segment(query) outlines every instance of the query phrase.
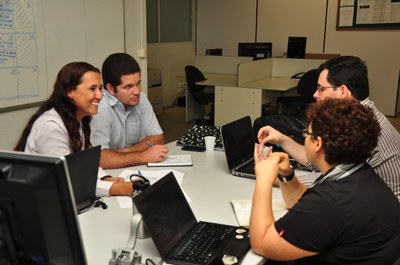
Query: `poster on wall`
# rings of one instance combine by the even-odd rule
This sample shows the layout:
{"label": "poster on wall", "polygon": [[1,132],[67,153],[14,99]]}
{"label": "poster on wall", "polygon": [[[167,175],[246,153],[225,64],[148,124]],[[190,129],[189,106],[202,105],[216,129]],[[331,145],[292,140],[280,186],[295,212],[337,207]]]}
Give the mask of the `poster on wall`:
{"label": "poster on wall", "polygon": [[337,21],[337,30],[356,29],[400,29],[400,0],[338,0]]}

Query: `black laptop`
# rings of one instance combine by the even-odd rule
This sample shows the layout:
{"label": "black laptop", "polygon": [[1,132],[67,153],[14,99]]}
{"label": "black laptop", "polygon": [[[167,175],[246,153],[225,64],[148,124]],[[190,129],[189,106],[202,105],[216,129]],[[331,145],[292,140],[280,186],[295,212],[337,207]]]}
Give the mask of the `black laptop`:
{"label": "black laptop", "polygon": [[79,214],[93,206],[98,201],[98,197],[96,197],[96,188],[98,169],[99,169],[100,153],[101,149],[99,145],[88,149],[77,152],[71,154],[66,156],[67,163],[72,186],[77,209]]}
{"label": "black laptop", "polygon": [[[207,222],[197,221],[173,173],[171,172],[165,176],[135,197],[133,199],[138,211],[142,214],[144,223],[155,244],[163,260],[172,264],[208,264],[216,259],[221,259],[225,255],[232,257],[236,257],[240,262],[250,248],[248,233],[247,229],[239,227]],[[204,244],[199,244],[204,240]]]}
{"label": "black laptop", "polygon": [[226,124],[221,127],[221,133],[227,162],[230,173],[237,176],[255,179],[254,162],[254,149],[255,139],[252,125],[250,117],[247,116],[242,118]]}

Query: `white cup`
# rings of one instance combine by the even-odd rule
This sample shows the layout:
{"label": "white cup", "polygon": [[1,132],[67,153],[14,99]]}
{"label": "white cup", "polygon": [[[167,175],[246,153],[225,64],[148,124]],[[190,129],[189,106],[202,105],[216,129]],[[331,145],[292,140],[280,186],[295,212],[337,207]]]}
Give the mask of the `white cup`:
{"label": "white cup", "polygon": [[210,152],[214,151],[215,142],[216,138],[215,136],[205,136],[204,139],[205,141],[206,151]]}

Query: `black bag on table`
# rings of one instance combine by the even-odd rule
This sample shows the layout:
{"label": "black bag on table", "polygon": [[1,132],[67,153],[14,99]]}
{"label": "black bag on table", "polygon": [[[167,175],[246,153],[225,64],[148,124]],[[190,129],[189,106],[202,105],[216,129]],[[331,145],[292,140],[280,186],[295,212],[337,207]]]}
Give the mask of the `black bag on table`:
{"label": "black bag on table", "polygon": [[[302,134],[302,130],[306,128],[306,125],[300,120],[293,116],[281,114],[274,115],[270,115],[263,117],[257,118],[254,122],[253,128],[256,140],[258,141],[257,136],[259,129],[263,127],[268,125],[272,127],[282,133],[290,137],[295,141],[300,144],[304,145],[304,138]],[[283,151],[278,147],[274,146],[273,151]]]}

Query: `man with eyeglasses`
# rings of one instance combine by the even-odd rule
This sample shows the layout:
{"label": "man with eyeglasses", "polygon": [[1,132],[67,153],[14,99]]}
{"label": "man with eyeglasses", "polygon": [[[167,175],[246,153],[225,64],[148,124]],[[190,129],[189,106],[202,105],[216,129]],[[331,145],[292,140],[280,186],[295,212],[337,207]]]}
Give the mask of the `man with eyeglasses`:
{"label": "man with eyeglasses", "polygon": [[[378,140],[378,144],[367,162],[392,190],[400,202],[400,134],[391,124],[387,118],[380,112],[369,98],[369,86],[367,66],[360,58],[353,56],[341,56],[327,61],[319,66],[319,72],[318,83],[313,97],[318,101],[328,98],[351,99],[359,100],[364,105],[372,108],[381,128],[381,134]],[[269,126],[260,129],[258,133],[258,139],[260,143],[265,143],[278,144],[292,157],[298,162],[303,165],[309,164],[305,154],[304,146],[297,143],[289,137]],[[311,184],[316,176],[313,173],[313,178],[310,176],[302,180],[305,184]]]}
{"label": "man with eyeglasses", "polygon": [[118,168],[152,162],[158,162],[164,160],[168,153],[168,149],[164,144],[164,135],[149,101],[146,96],[141,90],[141,80],[140,67],[136,60],[128,54],[124,53],[114,53],[107,57],[102,66],[103,92],[104,96],[102,101],[100,102],[97,114],[93,116],[91,124],[93,145],[101,145],[102,149],[100,162],[100,166],[106,169],[111,168]]}

